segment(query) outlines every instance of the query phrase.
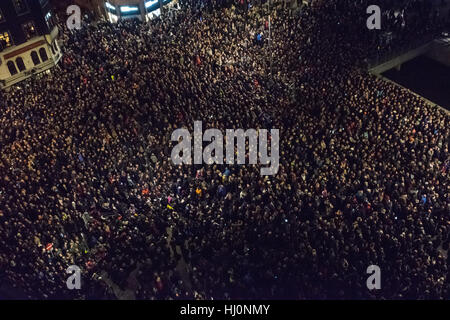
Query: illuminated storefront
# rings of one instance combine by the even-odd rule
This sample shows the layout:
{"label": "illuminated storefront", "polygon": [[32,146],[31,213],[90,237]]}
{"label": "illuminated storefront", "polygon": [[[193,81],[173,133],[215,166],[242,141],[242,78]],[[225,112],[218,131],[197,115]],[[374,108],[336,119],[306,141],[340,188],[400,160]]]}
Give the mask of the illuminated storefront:
{"label": "illuminated storefront", "polygon": [[161,8],[173,2],[176,2],[176,0],[106,0],[105,3],[105,8],[107,13],[107,17],[109,21],[114,23],[120,20],[125,19],[138,19],[142,21],[147,21],[155,18],[161,16]]}
{"label": "illuminated storefront", "polygon": [[115,23],[118,21],[118,15],[116,7],[108,2],[105,3],[105,8],[107,13],[108,19],[110,22]]}

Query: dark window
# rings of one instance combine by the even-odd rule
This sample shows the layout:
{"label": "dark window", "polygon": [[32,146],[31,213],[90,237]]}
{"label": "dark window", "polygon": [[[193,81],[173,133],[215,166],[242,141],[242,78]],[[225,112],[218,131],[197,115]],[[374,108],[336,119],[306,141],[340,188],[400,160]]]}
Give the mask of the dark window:
{"label": "dark window", "polygon": [[55,55],[56,54],[54,48],[52,44],[50,47],[53,55]]}
{"label": "dark window", "polygon": [[46,51],[45,48],[41,48],[40,50],[39,48],[39,53],[42,61],[44,62],[48,60],[48,56]]}
{"label": "dark window", "polygon": [[7,64],[9,71],[11,75],[12,76],[18,73],[18,72],[15,65],[13,61],[8,61]]}
{"label": "dark window", "polygon": [[12,46],[13,45],[11,37],[9,32],[7,31],[3,31],[5,32],[0,32],[0,49]]}
{"label": "dark window", "polygon": [[1,22],[5,19],[3,14],[0,8],[0,22]]}
{"label": "dark window", "polygon": [[13,3],[15,7],[17,14],[22,14],[28,12],[28,8],[25,0],[13,0]]}
{"label": "dark window", "polygon": [[20,57],[19,56],[16,60],[17,68],[18,66],[19,71],[23,71],[27,69],[26,68],[22,58]]}
{"label": "dark window", "polygon": [[27,40],[32,38],[38,35],[38,34],[33,21],[29,21],[29,22],[22,24],[22,29],[24,33]]}
{"label": "dark window", "polygon": [[31,57],[33,62],[35,66],[39,64],[40,64],[40,60],[38,55],[36,51],[32,51],[31,53]]}

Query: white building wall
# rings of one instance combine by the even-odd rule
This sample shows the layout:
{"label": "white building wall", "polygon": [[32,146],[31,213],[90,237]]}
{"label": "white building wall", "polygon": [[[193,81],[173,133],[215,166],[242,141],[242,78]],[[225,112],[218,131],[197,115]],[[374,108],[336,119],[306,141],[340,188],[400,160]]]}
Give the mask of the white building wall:
{"label": "white building wall", "polygon": [[[61,57],[61,51],[56,41],[57,29],[56,34],[52,31],[52,35],[48,35],[34,38],[27,42],[18,46],[11,47],[0,53],[1,64],[0,67],[0,87],[7,87],[23,80],[33,75],[33,73],[39,73],[47,70],[57,64]],[[44,41],[44,43],[36,47],[8,59],[5,59],[9,54],[39,41]],[[12,76],[8,68],[8,61],[14,62],[18,73]],[[39,64],[35,66],[31,57],[32,50],[37,52],[40,62]],[[16,61],[19,57],[22,58],[26,69],[20,72]],[[48,60],[43,61],[40,55],[39,51],[42,47],[46,51]],[[56,47],[55,54],[53,54],[51,47],[49,47],[56,43]]]}

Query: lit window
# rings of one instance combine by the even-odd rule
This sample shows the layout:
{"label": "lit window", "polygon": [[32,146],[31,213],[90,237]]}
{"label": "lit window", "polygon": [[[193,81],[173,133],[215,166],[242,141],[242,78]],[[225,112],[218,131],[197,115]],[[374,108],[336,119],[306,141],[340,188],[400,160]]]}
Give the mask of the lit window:
{"label": "lit window", "polygon": [[46,17],[44,17],[48,27],[50,30],[54,27],[55,23],[54,22],[53,16],[51,11],[47,11],[49,12],[44,16]]}
{"label": "lit window", "polygon": [[135,6],[121,6],[120,9],[121,12],[124,13],[139,13],[139,7]]}
{"label": "lit window", "polygon": [[24,33],[27,40],[32,38],[38,35],[34,24],[32,21],[29,21],[29,22],[22,24],[22,29]]}
{"label": "lit window", "polygon": [[7,31],[3,32],[0,32],[0,48],[4,48],[9,47],[13,45],[11,37],[9,32]]}
{"label": "lit window", "polygon": [[159,0],[150,0],[146,2],[145,3],[145,7],[148,8],[159,2]]}
{"label": "lit window", "polygon": [[114,10],[116,10],[115,6],[111,5],[110,3],[106,2],[106,4],[105,4],[108,9],[116,11]]}

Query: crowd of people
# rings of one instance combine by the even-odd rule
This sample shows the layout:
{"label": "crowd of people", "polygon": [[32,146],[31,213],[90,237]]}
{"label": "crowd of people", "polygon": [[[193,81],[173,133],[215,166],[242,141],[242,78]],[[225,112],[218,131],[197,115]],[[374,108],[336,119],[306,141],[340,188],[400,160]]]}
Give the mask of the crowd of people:
{"label": "crowd of people", "polygon": [[443,30],[450,19],[450,12],[443,9],[449,6],[448,0],[437,1],[407,0],[398,0],[394,1],[387,0],[383,1],[378,1],[377,4],[382,9],[381,30],[375,30],[370,34],[371,40],[376,45],[368,56],[368,60],[373,64],[379,64],[393,58],[394,55],[398,55],[425,44],[432,40],[436,36],[437,31]]}
{"label": "crowd of people", "polygon": [[[449,114],[425,102],[410,92],[367,73],[365,59],[377,45],[365,25],[365,9],[361,2],[349,1],[324,1],[298,11],[275,1],[271,7],[259,4],[219,2],[198,6],[187,3],[173,16],[144,23],[133,21],[90,24],[76,31],[63,30],[64,54],[61,63],[47,75],[35,77],[0,95],[0,267],[6,279],[33,299],[114,299],[111,281],[124,291],[135,281],[133,293],[137,299],[283,299],[450,299],[450,287],[447,252],[450,239],[449,163]],[[205,128],[280,129],[280,166],[276,176],[260,176],[260,165],[174,165],[171,160],[171,133],[177,128],[187,128],[192,132],[194,120],[202,120]],[[81,290],[68,290],[66,268],[75,264],[83,270]],[[381,267],[382,289],[367,290],[367,269],[371,264]]]}

